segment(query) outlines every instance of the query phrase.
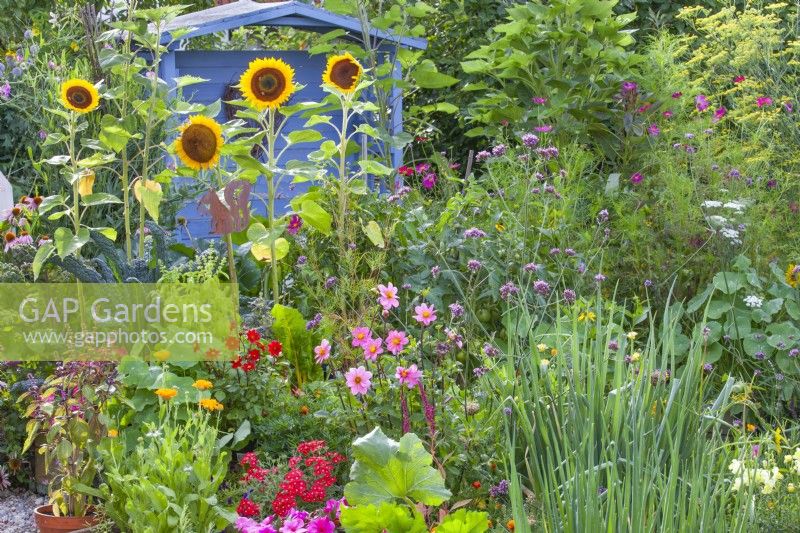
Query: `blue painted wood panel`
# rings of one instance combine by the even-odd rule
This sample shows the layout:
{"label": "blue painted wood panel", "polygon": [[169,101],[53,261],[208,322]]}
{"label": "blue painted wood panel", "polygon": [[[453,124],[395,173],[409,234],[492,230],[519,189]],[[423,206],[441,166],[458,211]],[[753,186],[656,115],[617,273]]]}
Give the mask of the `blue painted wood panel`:
{"label": "blue painted wood panel", "polygon": [[[292,95],[291,103],[322,100],[326,94],[321,88],[321,79],[326,63],[325,56],[313,56],[301,51],[176,51],[169,55],[174,57],[174,66],[172,59],[165,64],[172,72],[172,76],[163,68],[162,75],[167,79],[185,75],[199,76],[210,81],[187,87],[183,96],[189,101],[208,104],[222,98],[228,85],[238,83],[239,78],[252,60],[263,57],[279,57],[295,68],[295,82],[306,87]],[[192,239],[214,237],[210,232],[210,219],[198,212],[197,203],[198,199],[187,204],[178,215],[186,218]],[[292,185],[286,177],[278,190],[276,207],[280,214],[287,212],[292,197],[305,191],[311,184],[307,183]],[[321,142],[293,145],[285,153],[280,163],[281,167],[291,160],[307,160],[308,154],[319,148]],[[265,202],[258,198],[266,198],[267,188],[265,180],[260,178],[253,188],[252,211],[266,216]],[[289,119],[283,133],[303,128],[306,119],[294,116]],[[327,139],[335,139],[335,132],[328,126],[321,124],[315,128]],[[177,238],[185,242],[189,237],[185,231],[179,231]],[[217,118],[221,123],[227,120],[223,109]],[[333,115],[333,123],[340,123],[341,113]],[[279,141],[278,150],[285,146],[284,141]],[[175,184],[181,186],[182,182],[176,179]],[[358,127],[353,123],[352,128]]]}

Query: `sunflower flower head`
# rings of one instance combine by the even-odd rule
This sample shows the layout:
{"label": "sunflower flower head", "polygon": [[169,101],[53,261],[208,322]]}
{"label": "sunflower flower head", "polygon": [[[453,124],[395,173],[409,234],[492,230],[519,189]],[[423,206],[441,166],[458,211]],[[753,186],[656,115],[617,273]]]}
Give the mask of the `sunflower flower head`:
{"label": "sunflower flower head", "polygon": [[793,263],[788,265],[785,274],[785,279],[787,284],[793,288],[797,288],[800,284],[800,265],[794,264]]}
{"label": "sunflower flower head", "polygon": [[90,112],[98,107],[100,99],[98,90],[90,82],[80,79],[70,79],[62,83],[60,93],[60,97],[62,105],[67,108],[78,113],[86,113]]}
{"label": "sunflower flower head", "polygon": [[219,162],[221,150],[223,144],[222,131],[221,127],[214,119],[199,115],[191,117],[180,129],[180,135],[175,142],[175,151],[183,163],[188,167],[195,170],[208,169],[215,167]]}
{"label": "sunflower flower head", "polygon": [[200,407],[208,411],[219,411],[223,410],[224,406],[223,404],[219,402],[215,399],[211,398],[212,399],[202,399],[199,403]]}
{"label": "sunflower flower head", "polygon": [[278,58],[261,58],[252,61],[240,78],[239,87],[245,99],[251,106],[260,111],[267,109],[276,109],[285,104],[296,89],[294,82],[294,70],[289,64]]}
{"label": "sunflower flower head", "polygon": [[352,94],[356,89],[363,73],[363,67],[348,51],[346,53],[329,57],[325,71],[323,74],[323,83],[328,86],[345,94]]}
{"label": "sunflower flower head", "polygon": [[172,399],[176,396],[178,391],[173,388],[160,388],[155,391],[156,395],[163,400],[167,401]]}

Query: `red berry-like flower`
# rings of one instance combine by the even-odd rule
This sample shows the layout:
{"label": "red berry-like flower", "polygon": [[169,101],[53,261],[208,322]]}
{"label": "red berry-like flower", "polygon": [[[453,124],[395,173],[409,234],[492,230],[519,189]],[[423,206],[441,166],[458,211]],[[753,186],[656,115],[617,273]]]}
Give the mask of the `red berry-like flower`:
{"label": "red berry-like flower", "polygon": [[247,334],[247,338],[250,343],[254,343],[258,342],[261,338],[261,336],[259,332],[253,329],[247,331],[246,336]]}
{"label": "red berry-like flower", "polygon": [[260,508],[258,504],[252,501],[247,498],[242,498],[242,499],[237,507],[237,515],[244,517],[252,517],[260,515]]}
{"label": "red berry-like flower", "polygon": [[481,487],[481,485],[480,481],[476,481],[478,480],[474,481],[473,480],[472,487],[475,489],[480,489]]}
{"label": "red berry-like flower", "polygon": [[282,345],[279,341],[275,340],[270,342],[268,346],[269,353],[274,357],[279,356],[282,352]]}

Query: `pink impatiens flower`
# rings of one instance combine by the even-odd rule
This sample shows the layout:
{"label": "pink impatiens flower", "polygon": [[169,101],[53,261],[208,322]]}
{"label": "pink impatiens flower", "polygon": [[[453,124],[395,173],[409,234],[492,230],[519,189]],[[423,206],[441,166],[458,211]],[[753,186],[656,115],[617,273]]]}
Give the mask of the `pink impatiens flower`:
{"label": "pink impatiens flower", "polygon": [[417,321],[425,326],[431,325],[430,324],[437,319],[436,311],[434,306],[424,303],[415,307],[415,313],[414,317]]}
{"label": "pink impatiens flower", "polygon": [[757,107],[760,108],[772,105],[773,101],[771,97],[765,96],[763,96],[756,99]]}
{"label": "pink impatiens flower", "polygon": [[405,332],[393,330],[388,333],[386,340],[386,345],[388,351],[395,355],[399,354],[409,342]]}
{"label": "pink impatiens flower", "polygon": [[346,383],[348,387],[353,395],[362,395],[367,393],[371,386],[371,381],[372,373],[366,370],[363,366],[358,366],[360,367],[350,369],[345,375]]}
{"label": "pink impatiens flower", "polygon": [[386,285],[378,285],[379,296],[378,301],[383,307],[386,310],[399,306],[399,301],[397,297],[398,290],[391,282]]}
{"label": "pink impatiens flower", "polygon": [[746,77],[742,75],[738,75],[733,78],[733,83],[735,84],[739,84],[745,81]]}
{"label": "pink impatiens flower", "polygon": [[413,364],[407,368],[400,366],[397,367],[395,376],[399,383],[408,387],[406,388],[412,389],[418,385],[422,376],[422,372],[418,369],[416,364]]}
{"label": "pink impatiens flower", "polygon": [[368,340],[362,347],[364,353],[365,359],[371,361],[375,361],[379,355],[383,353],[382,343],[382,339],[378,337],[378,338]]}
{"label": "pink impatiens flower", "polygon": [[327,517],[319,517],[312,520],[308,523],[307,529],[307,533],[334,533],[336,529],[336,524]]}
{"label": "pink impatiens flower", "polygon": [[331,351],[331,345],[327,339],[323,339],[319,345],[314,348],[315,357],[315,361],[317,364],[321,364],[330,357]]}
{"label": "pink impatiens flower", "polygon": [[371,330],[367,327],[363,327],[354,328],[351,332],[352,338],[352,343],[351,343],[353,347],[363,347],[367,341],[371,339],[372,335]]}

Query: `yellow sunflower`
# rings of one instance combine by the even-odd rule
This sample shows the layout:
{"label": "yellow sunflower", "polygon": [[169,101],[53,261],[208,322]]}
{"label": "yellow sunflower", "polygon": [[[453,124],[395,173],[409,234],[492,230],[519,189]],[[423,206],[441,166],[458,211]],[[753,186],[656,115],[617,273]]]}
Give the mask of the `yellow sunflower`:
{"label": "yellow sunflower", "polygon": [[69,109],[81,113],[88,113],[98,107],[100,98],[97,89],[90,82],[80,79],[70,79],[61,84],[61,89],[60,96],[62,104]]}
{"label": "yellow sunflower", "polygon": [[792,287],[797,288],[800,284],[800,265],[793,264],[789,264],[786,270],[785,275],[786,283]]}
{"label": "yellow sunflower", "polygon": [[186,167],[196,170],[212,168],[218,164],[223,143],[221,126],[213,119],[198,115],[190,117],[188,122],[180,128],[181,133],[175,142],[175,151]]}
{"label": "yellow sunflower", "polygon": [[323,83],[344,93],[353,93],[357,86],[363,73],[363,68],[359,62],[348,52],[346,53],[329,57],[325,71],[323,74]]}
{"label": "yellow sunflower", "polygon": [[294,71],[292,67],[281,59],[273,58],[261,58],[252,61],[240,78],[239,87],[245,99],[250,105],[259,110],[269,109],[275,109],[285,104],[296,89],[294,82]]}

